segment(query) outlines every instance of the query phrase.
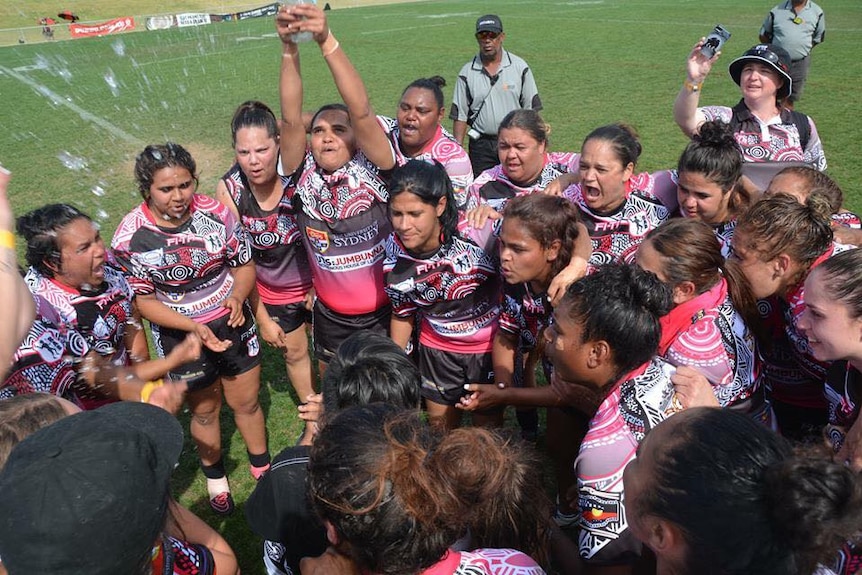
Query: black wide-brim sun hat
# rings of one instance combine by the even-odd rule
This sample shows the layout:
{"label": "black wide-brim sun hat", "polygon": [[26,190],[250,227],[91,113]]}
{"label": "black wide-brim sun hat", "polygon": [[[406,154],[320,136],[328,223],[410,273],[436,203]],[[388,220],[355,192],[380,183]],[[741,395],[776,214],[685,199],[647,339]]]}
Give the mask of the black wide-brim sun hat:
{"label": "black wide-brim sun hat", "polygon": [[774,69],[784,81],[782,86],[777,90],[777,98],[782,99],[792,94],[792,79],[789,73],[790,69],[791,59],[788,52],[779,46],[771,44],[759,44],[749,49],[741,56],[732,61],[729,67],[729,73],[736,84],[740,86],[742,70],[747,62],[759,62],[767,65]]}

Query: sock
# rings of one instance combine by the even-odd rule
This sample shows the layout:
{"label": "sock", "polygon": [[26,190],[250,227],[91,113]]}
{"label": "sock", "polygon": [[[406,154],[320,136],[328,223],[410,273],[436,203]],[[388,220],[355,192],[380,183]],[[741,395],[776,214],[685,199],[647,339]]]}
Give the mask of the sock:
{"label": "sock", "polygon": [[226,477],[226,471],[224,465],[223,459],[221,457],[215,464],[211,465],[206,465],[201,462],[201,468],[204,474],[207,479],[218,479]]}
{"label": "sock", "polygon": [[271,457],[268,450],[261,454],[253,454],[247,451],[249,461],[252,466],[257,468],[266,467],[271,464]]}

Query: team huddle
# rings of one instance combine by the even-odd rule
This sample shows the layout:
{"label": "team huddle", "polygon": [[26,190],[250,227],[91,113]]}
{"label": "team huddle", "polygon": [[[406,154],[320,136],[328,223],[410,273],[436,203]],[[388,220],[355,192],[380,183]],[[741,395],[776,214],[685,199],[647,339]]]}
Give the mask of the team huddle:
{"label": "team huddle", "polygon": [[[395,119],[376,115],[361,79],[317,6],[283,6],[275,20],[282,48],[279,88],[281,118],[259,100],[239,105],[230,126],[236,160],[219,181],[214,197],[199,192],[197,165],[189,150],[175,143],[149,145],[135,158],[134,177],[143,201],[123,218],[107,248],[96,223],[70,204],[49,204],[17,218],[17,231],[26,241],[26,287],[36,306],[0,388],[0,413],[14,431],[0,437],[0,490],[11,495],[0,506],[0,573],[238,573],[236,558],[225,538],[170,498],[168,481],[184,438],[171,413],[185,403],[212,511],[227,515],[236,508],[222,454],[219,414],[226,401],[245,444],[256,489],[243,507],[251,530],[265,539],[263,561],[269,574],[316,573],[530,574],[557,573],[782,573],[850,575],[862,565],[855,541],[862,531],[862,423],[858,422],[862,356],[862,220],[844,207],[842,189],[826,174],[826,156],[813,119],[795,110],[791,54],[776,44],[760,43],[729,63],[729,74],[742,93],[736,106],[698,106],[702,84],[721,54],[703,38],[692,48],[672,115],[689,140],[673,169],[638,172],[642,144],[631,125],[611,124],[592,129],[577,151],[550,151],[538,88],[526,61],[503,49],[503,23],[493,14],[475,22],[479,52],[459,73],[447,132],[442,77],[417,79],[403,90]],[[116,463],[148,476],[155,519],[141,522],[126,552],[80,553],[71,563],[60,550],[41,566],[23,540],[50,538],[66,524],[33,525],[33,490],[61,464],[80,468],[66,487],[85,489],[86,466],[67,455],[78,449],[92,459],[99,489],[134,500],[134,490],[110,467]],[[306,426],[298,443],[271,458],[259,396],[263,344],[280,350]],[[305,115],[297,33],[312,34],[342,100]],[[556,477],[557,502],[548,500],[533,452],[542,409],[546,415],[545,447]],[[120,436],[147,446],[158,465],[114,456]],[[514,407],[518,433],[501,432],[507,406]],[[68,526],[85,548],[93,533]],[[0,231],[0,248],[15,248],[11,233]],[[149,324],[156,358],[151,359],[143,320]],[[111,437],[84,437],[99,426]]]}

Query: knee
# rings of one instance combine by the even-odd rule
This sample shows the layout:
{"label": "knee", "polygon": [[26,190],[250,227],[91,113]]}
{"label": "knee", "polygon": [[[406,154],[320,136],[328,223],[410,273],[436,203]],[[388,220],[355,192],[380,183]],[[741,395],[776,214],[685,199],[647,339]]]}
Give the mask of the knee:
{"label": "knee", "polygon": [[203,426],[210,426],[218,423],[220,409],[217,408],[213,409],[205,408],[207,409],[197,409],[192,412],[192,420],[196,425]]}
{"label": "knee", "polygon": [[261,412],[261,407],[256,393],[252,396],[244,397],[239,398],[235,397],[228,400],[228,404],[236,415],[247,416],[251,416]]}
{"label": "knee", "polygon": [[284,350],[284,357],[287,364],[295,364],[308,359],[309,357],[307,344],[299,345],[288,344]]}

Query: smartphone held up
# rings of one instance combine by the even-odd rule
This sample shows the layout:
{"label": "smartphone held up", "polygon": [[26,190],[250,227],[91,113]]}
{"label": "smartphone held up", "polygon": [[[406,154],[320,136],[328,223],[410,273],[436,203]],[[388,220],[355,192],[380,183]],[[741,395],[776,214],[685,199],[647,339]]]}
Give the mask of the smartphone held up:
{"label": "smartphone held up", "polygon": [[716,25],[712,31],[707,37],[700,50],[703,55],[708,58],[713,58],[718,51],[720,51],[725,42],[730,38],[731,33],[721,25]]}

